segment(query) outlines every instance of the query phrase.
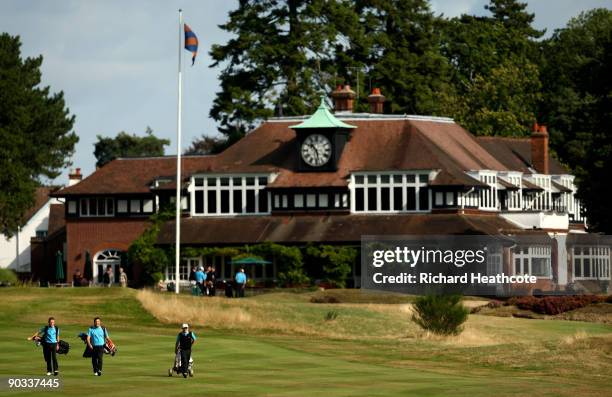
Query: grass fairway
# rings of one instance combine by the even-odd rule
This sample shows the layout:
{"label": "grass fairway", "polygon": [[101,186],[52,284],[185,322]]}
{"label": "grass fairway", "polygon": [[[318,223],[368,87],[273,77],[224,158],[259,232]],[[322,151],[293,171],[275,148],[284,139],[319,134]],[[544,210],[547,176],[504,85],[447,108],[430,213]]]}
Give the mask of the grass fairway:
{"label": "grass fairway", "polygon": [[[60,394],[68,396],[227,396],[239,394],[245,396],[511,396],[522,395],[555,396],[602,396],[612,394],[612,327],[603,324],[550,320],[531,320],[471,315],[462,337],[434,338],[423,335],[409,322],[405,304],[348,303],[331,305],[309,303],[309,294],[272,294],[236,301],[148,294],[131,290],[86,288],[81,289],[0,288],[0,375],[38,376],[46,372],[41,350],[25,339],[51,315],[55,316],[64,338],[72,344],[69,356],[59,356],[64,389]],[[92,377],[90,360],[82,358],[83,344],[75,335],[87,328],[95,315],[101,316],[119,350],[115,357],[105,356],[103,377]],[[178,330],[177,319],[186,317],[194,325],[199,341],[194,347],[195,377],[188,379],[166,376],[173,357],[174,338]],[[338,312],[337,320],[324,321],[325,314],[332,309]],[[5,395],[37,395],[41,392],[0,392]],[[231,313],[217,321],[211,321],[210,314]],[[174,310],[164,310],[167,304]],[[145,310],[141,301],[152,311]]]}

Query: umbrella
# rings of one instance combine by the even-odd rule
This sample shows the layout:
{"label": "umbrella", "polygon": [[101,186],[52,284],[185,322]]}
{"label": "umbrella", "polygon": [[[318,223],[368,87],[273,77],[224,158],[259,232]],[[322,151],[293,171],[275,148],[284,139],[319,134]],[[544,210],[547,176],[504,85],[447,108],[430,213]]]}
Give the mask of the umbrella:
{"label": "umbrella", "polygon": [[89,251],[86,251],[85,256],[85,260],[83,276],[88,282],[91,282],[93,277],[93,271],[91,257]]}
{"label": "umbrella", "polygon": [[231,261],[232,264],[240,265],[253,264],[271,264],[271,262],[260,258],[254,257],[245,257],[240,259]]}
{"label": "umbrella", "polygon": [[59,282],[65,278],[64,272],[63,257],[62,253],[61,251],[57,251],[56,256],[56,280]]}

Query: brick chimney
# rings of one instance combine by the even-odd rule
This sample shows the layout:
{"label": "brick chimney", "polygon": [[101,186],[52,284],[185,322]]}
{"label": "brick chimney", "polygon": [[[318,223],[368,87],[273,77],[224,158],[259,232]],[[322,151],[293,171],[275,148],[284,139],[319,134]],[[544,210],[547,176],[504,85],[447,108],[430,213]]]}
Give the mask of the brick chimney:
{"label": "brick chimney", "polygon": [[351,89],[350,85],[346,85],[343,87],[339,84],[336,89],[332,92],[331,96],[333,100],[334,104],[334,111],[339,112],[352,112],[353,110],[354,100],[357,94]]}
{"label": "brick chimney", "polygon": [[368,97],[368,101],[370,105],[370,113],[377,114],[383,114],[383,106],[385,98],[381,93],[380,88],[373,88],[372,93]]}
{"label": "brick chimney", "polygon": [[80,182],[82,179],[81,169],[80,168],[76,168],[69,173],[69,181],[68,186],[72,186]]}
{"label": "brick chimney", "polygon": [[544,125],[540,125],[536,122],[533,127],[533,131],[531,135],[531,162],[534,169],[538,172],[544,174],[549,174],[549,162],[548,137],[547,127]]}

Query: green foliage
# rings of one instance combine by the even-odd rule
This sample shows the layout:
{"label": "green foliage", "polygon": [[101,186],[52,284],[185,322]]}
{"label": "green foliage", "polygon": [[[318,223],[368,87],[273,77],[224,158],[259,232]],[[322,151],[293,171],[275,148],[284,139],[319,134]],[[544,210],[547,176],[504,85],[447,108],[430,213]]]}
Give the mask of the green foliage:
{"label": "green foliage", "polygon": [[62,92],[51,94],[49,87],[40,87],[42,57],[21,59],[21,43],[19,37],[3,33],[0,36],[0,143],[0,187],[0,232],[10,237],[25,221],[24,214],[34,203],[35,188],[40,184],[40,177],[52,178],[58,177],[64,167],[70,165],[69,159],[79,138],[71,131],[75,119],[66,107]]}
{"label": "green foliage", "polygon": [[277,266],[278,276],[279,283],[284,286],[290,286],[307,284],[310,281],[304,271],[303,260],[302,253],[298,247],[287,246],[268,242],[248,247],[250,252],[263,258],[275,258]]}
{"label": "green foliage", "polygon": [[167,252],[163,249],[155,246],[160,229],[163,224],[174,216],[171,211],[166,210],[150,216],[150,225],[143,233],[140,237],[133,241],[128,250],[128,256],[130,263],[141,265],[143,270],[142,275],[142,282],[146,285],[152,285],[163,278],[163,272],[166,266],[171,262]]}
{"label": "green foliage", "polygon": [[210,136],[202,135],[201,137],[193,139],[190,146],[184,151],[184,155],[202,155],[217,154],[221,152],[226,148],[233,143],[229,138],[212,137]]}
{"label": "green foliage", "polygon": [[101,167],[116,158],[121,157],[135,157],[160,156],[164,156],[164,147],[170,144],[170,140],[157,138],[150,127],[147,127],[144,138],[136,135],[131,135],[123,131],[118,134],[115,138],[97,136],[97,141],[94,146],[95,147],[94,154],[97,160],[96,166]]}
{"label": "green foliage", "polygon": [[596,9],[581,14],[571,20],[565,28],[557,30],[550,39],[544,43],[545,62],[542,67],[542,76],[544,96],[540,111],[543,116],[543,121],[549,125],[552,146],[562,160],[573,168],[578,178],[579,195],[586,207],[586,213],[591,227],[599,232],[612,233],[612,217],[607,198],[610,192],[609,179],[612,167],[612,87],[612,11],[605,9]]}
{"label": "green foliage", "polygon": [[530,127],[536,121],[534,112],[541,97],[541,85],[539,79],[538,70],[535,65],[527,63],[520,68],[514,64],[508,63],[493,68],[488,76],[478,75],[471,81],[466,84],[465,92],[456,98],[454,113],[456,120],[471,132],[480,135],[525,136],[530,135]]}
{"label": "green foliage", "polygon": [[[450,89],[450,69],[447,60],[440,52],[440,19],[433,16],[428,0],[384,0],[380,1],[357,1],[354,10],[365,31],[359,31],[351,37],[352,50],[348,59],[343,57],[338,50],[339,71],[346,76],[349,68],[362,65],[373,85],[381,89],[386,98],[386,108],[392,113],[425,114],[440,114],[438,96]],[[370,92],[363,89],[362,103]]]}
{"label": "green foliage", "polygon": [[351,274],[352,266],[356,259],[358,254],[356,249],[352,247],[324,245],[309,245],[306,249],[307,255],[321,264],[323,272],[323,276],[326,281],[342,288],[346,287],[346,279]]}
{"label": "green foliage", "polygon": [[225,45],[213,45],[210,54],[214,61],[212,67],[224,66],[220,76],[221,91],[217,93],[209,116],[221,123],[221,132],[230,137],[241,136],[254,127],[256,121],[271,116],[276,105],[284,115],[300,115],[310,113],[318,105],[317,81],[321,60],[329,57],[329,45],[336,37],[335,25],[329,22],[329,13],[343,4],[321,0],[299,1],[252,0],[240,2],[238,8],[229,14],[229,21],[219,27],[234,35]]}
{"label": "green foliage", "polygon": [[526,4],[513,0],[493,0],[485,8],[491,12],[490,16],[478,17],[467,15],[451,19],[444,24],[444,34],[442,50],[453,69],[452,74],[454,88],[441,96],[442,109],[445,114],[452,116],[469,131],[478,135],[529,136],[541,97],[541,84],[537,65],[541,63],[541,58],[536,41],[544,33],[531,27],[535,15],[526,12]]}
{"label": "green foliage", "polygon": [[338,311],[334,310],[331,310],[326,313],[325,318],[324,316],[325,321],[331,321],[336,320],[339,314]]}
{"label": "green foliage", "polygon": [[428,295],[419,297],[415,300],[414,307],[415,312],[412,316],[412,320],[423,329],[437,334],[446,335],[456,335],[462,332],[462,324],[468,319],[469,310],[461,304],[461,295]]}
{"label": "green foliage", "polygon": [[17,275],[16,274],[12,269],[8,269],[0,268],[0,285],[16,285],[18,281]]}

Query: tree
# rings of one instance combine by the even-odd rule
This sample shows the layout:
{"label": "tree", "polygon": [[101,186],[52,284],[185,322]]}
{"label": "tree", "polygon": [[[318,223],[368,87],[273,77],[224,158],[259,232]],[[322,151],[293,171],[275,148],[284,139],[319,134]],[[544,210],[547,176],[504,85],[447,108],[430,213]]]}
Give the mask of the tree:
{"label": "tree", "polygon": [[101,167],[116,158],[121,157],[135,157],[160,156],[164,156],[164,147],[170,144],[170,140],[157,138],[150,127],[147,127],[144,138],[136,135],[130,135],[122,130],[115,138],[103,137],[98,134],[95,146],[94,154],[97,160],[96,166]]}
{"label": "tree", "polygon": [[285,115],[300,115],[307,114],[314,110],[319,103],[318,90],[327,90],[329,82],[323,76],[321,67],[333,58],[333,46],[336,42],[339,34],[333,21],[351,15],[349,7],[343,2],[319,0],[300,1],[296,0],[241,0],[237,9],[229,13],[229,21],[219,27],[235,36],[223,45],[214,45],[210,54],[214,61],[211,67],[224,66],[219,77],[221,89],[217,94],[209,115],[220,123],[220,131],[232,140],[237,139],[253,128],[256,122],[273,115],[274,110]]}
{"label": "tree", "polygon": [[227,138],[212,137],[203,135],[201,137],[193,139],[190,146],[184,152],[185,155],[201,155],[216,154],[221,152],[230,145],[230,140]]}
{"label": "tree", "polygon": [[[450,87],[449,67],[446,58],[440,53],[440,19],[433,16],[427,0],[361,0],[356,2],[355,11],[363,30],[353,29],[346,34],[351,34],[350,47],[347,51],[336,51],[336,61],[338,70],[346,76],[350,71],[350,67],[362,67],[374,86],[379,87],[386,98],[388,110],[392,113],[427,114],[440,114],[437,96],[447,91]],[[366,98],[369,92],[362,90],[361,103],[367,103]]]}
{"label": "tree", "polygon": [[69,157],[73,154],[78,138],[72,130],[75,118],[65,106],[63,92],[51,94],[48,86],[40,87],[42,57],[21,59],[21,44],[19,36],[14,37],[2,32],[0,36],[0,143],[0,170],[0,231],[7,236],[11,236],[24,221],[23,217],[25,213],[34,203],[35,188],[41,183],[41,177],[52,179],[60,175],[62,169],[70,165]]}
{"label": "tree", "polygon": [[449,20],[445,25],[442,50],[452,66],[452,78],[454,89],[441,96],[442,107],[445,113],[454,117],[460,123],[472,132],[481,135],[529,135],[541,98],[539,92],[541,87],[538,66],[542,62],[537,40],[545,32],[536,30],[532,26],[534,15],[526,11],[526,4],[513,0],[491,0],[490,4],[484,7],[493,15],[481,17],[466,15]]}
{"label": "tree", "polygon": [[590,226],[599,231],[608,233],[612,232],[612,217],[607,200],[610,192],[609,179],[612,172],[612,77],[612,11],[605,9],[596,9],[581,14],[571,20],[565,28],[556,31],[551,38],[544,43],[545,61],[541,69],[544,92],[540,112],[542,121],[548,124],[551,137],[551,145],[563,161],[576,171],[580,197],[586,207],[586,212]]}

